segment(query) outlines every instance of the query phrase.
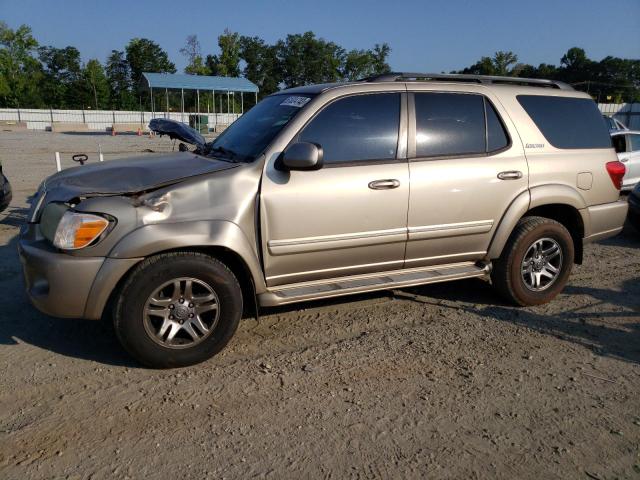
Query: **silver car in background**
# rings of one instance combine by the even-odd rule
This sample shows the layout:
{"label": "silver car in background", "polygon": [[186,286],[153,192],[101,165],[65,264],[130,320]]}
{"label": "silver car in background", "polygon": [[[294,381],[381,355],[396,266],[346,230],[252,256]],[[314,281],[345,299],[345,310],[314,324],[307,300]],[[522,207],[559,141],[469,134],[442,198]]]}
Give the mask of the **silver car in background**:
{"label": "silver car in background", "polygon": [[614,117],[609,115],[603,114],[603,118],[606,124],[610,131],[611,132],[628,130],[628,127],[627,127],[620,121]]}
{"label": "silver car in background", "polygon": [[640,131],[634,130],[622,130],[611,133],[613,143],[619,160],[626,165],[626,172],[623,180],[622,191],[629,191],[633,189],[635,185],[640,182]]}

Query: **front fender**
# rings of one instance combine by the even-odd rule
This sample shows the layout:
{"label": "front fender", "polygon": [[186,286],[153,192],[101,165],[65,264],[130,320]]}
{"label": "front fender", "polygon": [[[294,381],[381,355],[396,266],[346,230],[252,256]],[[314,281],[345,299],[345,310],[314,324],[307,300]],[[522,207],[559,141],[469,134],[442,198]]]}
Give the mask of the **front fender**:
{"label": "front fender", "polygon": [[135,230],[121,239],[109,253],[108,257],[120,259],[127,258],[141,258],[165,251],[198,247],[223,247],[237,254],[244,262],[252,276],[257,294],[261,293],[266,290],[265,281],[256,250],[255,243],[250,241],[238,225],[230,221],[218,220],[208,221],[204,220],[162,224],[145,225]]}

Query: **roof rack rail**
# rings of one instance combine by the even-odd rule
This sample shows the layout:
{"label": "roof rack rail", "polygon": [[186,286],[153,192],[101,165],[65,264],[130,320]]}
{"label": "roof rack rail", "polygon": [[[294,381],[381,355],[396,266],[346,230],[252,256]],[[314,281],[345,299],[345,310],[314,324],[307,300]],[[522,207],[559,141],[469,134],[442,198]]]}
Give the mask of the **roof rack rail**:
{"label": "roof rack rail", "polygon": [[573,87],[563,82],[551,80],[500,76],[491,76],[467,74],[443,74],[421,73],[395,72],[382,74],[368,77],[360,80],[366,82],[383,82],[406,81],[438,81],[453,82],[476,83],[487,85],[505,85],[509,84],[514,85],[542,87],[559,89],[564,90],[574,90]]}

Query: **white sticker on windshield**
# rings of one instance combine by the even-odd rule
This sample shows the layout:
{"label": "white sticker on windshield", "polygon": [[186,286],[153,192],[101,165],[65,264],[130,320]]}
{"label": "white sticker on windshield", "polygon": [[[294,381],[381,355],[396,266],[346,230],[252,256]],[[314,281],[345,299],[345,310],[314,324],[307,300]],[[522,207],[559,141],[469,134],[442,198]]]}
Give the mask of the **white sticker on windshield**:
{"label": "white sticker on windshield", "polygon": [[298,96],[289,96],[279,105],[286,106],[291,106],[299,108],[303,107],[310,99],[310,97]]}

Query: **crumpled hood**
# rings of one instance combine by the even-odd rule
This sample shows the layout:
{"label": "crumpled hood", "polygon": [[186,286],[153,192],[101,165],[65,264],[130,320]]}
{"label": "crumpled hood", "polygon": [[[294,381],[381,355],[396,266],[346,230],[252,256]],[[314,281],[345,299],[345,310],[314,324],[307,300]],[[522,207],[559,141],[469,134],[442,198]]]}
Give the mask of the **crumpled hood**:
{"label": "crumpled hood", "polygon": [[197,155],[190,152],[178,152],[169,154],[114,160],[102,163],[94,163],[67,169],[50,177],[45,181],[44,186],[48,200],[67,201],[74,197],[96,195],[113,195],[137,193],[176,183],[188,178],[236,167],[236,164]]}
{"label": "crumpled hood", "polygon": [[206,142],[205,138],[196,130],[180,122],[174,120],[161,118],[155,118],[150,121],[149,126],[150,130],[160,135],[168,135],[170,139],[176,139],[201,148],[205,146]]}

